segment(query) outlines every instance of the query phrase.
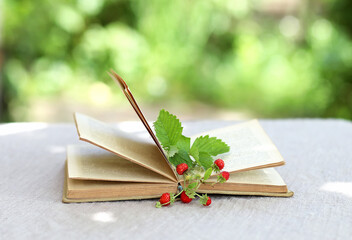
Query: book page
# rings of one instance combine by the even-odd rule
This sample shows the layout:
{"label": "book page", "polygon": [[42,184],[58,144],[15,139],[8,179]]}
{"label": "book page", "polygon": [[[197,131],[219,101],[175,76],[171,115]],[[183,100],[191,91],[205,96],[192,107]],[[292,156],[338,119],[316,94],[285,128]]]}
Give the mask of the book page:
{"label": "book page", "polygon": [[[170,168],[174,171],[171,164],[169,162],[167,158],[166,154],[156,136],[152,130],[144,115],[138,105],[132,93],[129,89],[129,88],[125,82],[117,73],[112,70],[111,69],[108,73],[112,79],[116,81],[116,82],[121,88],[128,101],[129,101],[132,107],[146,129],[150,136],[153,140],[158,148],[160,152],[163,156],[165,161],[169,164]],[[174,172],[175,177],[176,177],[176,173]]]}
{"label": "book page", "polygon": [[[251,170],[250,171],[231,173],[229,179],[225,183],[212,185],[206,184],[201,185],[200,190],[215,190],[232,191],[255,192],[282,192],[284,193],[288,191],[287,186],[277,171],[273,168],[267,168],[263,169]],[[216,182],[217,178],[216,176],[212,176],[206,181],[211,182]]]}
{"label": "book page", "polygon": [[[251,170],[249,171],[232,173],[230,174],[230,178],[225,182],[229,184],[232,183],[250,184],[263,185],[269,185],[284,186],[286,185],[284,181],[277,171],[273,168],[266,168],[264,169]],[[209,177],[209,181],[212,182],[212,181],[216,182],[217,178],[216,176]]]}
{"label": "book page", "polygon": [[79,202],[84,202],[84,198],[92,199],[88,201],[117,200],[133,199],[156,198],[160,198],[161,195],[166,192],[173,193],[177,193],[177,183],[162,184],[152,183],[141,183],[123,182],[101,181],[87,181],[83,180],[67,179],[67,190],[66,197],[73,199],[79,199]]}
{"label": "book page", "polygon": [[230,152],[216,156],[223,159],[225,163],[224,171],[233,172],[237,172],[283,165],[285,163],[280,153],[262,128],[257,120],[252,120],[247,122],[234,125],[231,126],[202,133],[192,137],[193,142],[197,136],[208,135],[211,137],[216,137],[221,139],[230,146]]}
{"label": "book page", "polygon": [[147,183],[125,182],[104,181],[86,180],[82,180],[72,179],[68,178],[68,166],[66,163],[65,170],[65,179],[63,197],[63,202],[81,202],[122,200],[133,199],[158,198],[165,192],[176,193],[178,184],[174,182],[175,183]]}
{"label": "book page", "polygon": [[150,139],[140,138],[132,134],[130,134],[87,116],[79,113],[75,113],[75,122],[80,139],[96,145],[132,162],[155,172],[175,182],[177,181],[175,174],[166,161],[156,145]]}
{"label": "book page", "polygon": [[157,173],[133,163],[110,152],[94,146],[88,145],[69,145],[67,148],[68,177],[72,179],[95,180],[115,181],[136,182],[165,183],[174,183],[171,180]]}

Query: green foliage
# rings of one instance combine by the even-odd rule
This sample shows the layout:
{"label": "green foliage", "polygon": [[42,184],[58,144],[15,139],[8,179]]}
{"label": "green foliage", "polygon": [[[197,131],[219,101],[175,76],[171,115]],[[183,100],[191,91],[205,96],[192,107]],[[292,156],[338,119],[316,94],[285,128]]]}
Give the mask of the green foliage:
{"label": "green foliage", "polygon": [[[181,123],[177,117],[163,109],[159,113],[158,119],[154,122],[154,127],[157,137],[163,148],[166,152],[169,160],[175,167],[179,164],[186,163],[190,167],[197,165],[197,164],[205,169],[210,168],[213,164],[213,158],[211,157],[223,153],[228,152],[230,149],[228,145],[215,137],[210,138],[208,135],[199,137],[198,136],[190,148],[190,138],[183,136],[182,131],[183,129]],[[190,155],[194,157],[195,161],[194,163],[190,157]]]}
{"label": "green foliage", "polygon": [[[294,6],[289,17],[284,6],[278,7],[274,14],[271,1],[201,1],[166,1],[152,0],[148,1],[102,0],[53,1],[45,0],[40,2],[20,0],[4,0],[2,12],[1,56],[4,60],[1,71],[2,85],[0,96],[1,121],[10,120],[24,121],[32,109],[28,107],[41,98],[51,98],[57,101],[83,101],[86,105],[90,104],[91,92],[99,92],[94,84],[103,82],[105,87],[114,86],[105,72],[111,68],[125,76],[136,95],[146,103],[175,102],[183,100],[190,104],[194,101],[231,109],[244,110],[260,117],[338,117],[352,119],[352,101],[350,95],[352,91],[352,48],[351,33],[352,19],[350,15],[352,4],[347,0],[340,1],[302,2]],[[115,102],[120,100],[117,95],[106,101]]]}
{"label": "green foliage", "polygon": [[231,148],[225,143],[215,137],[210,138],[207,134],[206,136],[203,136],[196,138],[190,150],[190,153],[198,163],[206,169],[210,168],[213,164],[213,160],[212,156],[216,156],[216,155],[228,152]]}
{"label": "green foliage", "polygon": [[213,169],[212,168],[208,168],[205,173],[203,178],[204,180],[204,181],[208,179],[209,179],[209,178],[211,175],[213,171]]}
{"label": "green foliage", "polygon": [[203,194],[200,198],[199,196],[199,201],[201,205],[205,205],[207,203],[208,199],[208,198],[207,194]]}
{"label": "green foliage", "polygon": [[190,189],[195,189],[197,187],[198,183],[196,182],[194,182],[190,184],[186,187]]}
{"label": "green foliage", "polygon": [[[212,156],[215,156],[229,151],[230,149],[228,145],[215,137],[211,137],[211,138],[207,135],[205,136],[201,136],[195,139],[195,140],[190,151],[195,152],[195,156],[192,157],[198,158],[197,153],[203,153],[201,152],[207,153]],[[194,150],[197,149],[197,151]]]}
{"label": "green foliage", "polygon": [[189,166],[193,166],[194,165],[193,162],[190,157],[188,152],[183,149],[180,149],[175,155],[171,157],[169,157],[169,161],[175,166],[179,165],[177,164],[185,163]]}
{"label": "green foliage", "polygon": [[191,139],[188,137],[186,137],[182,135],[178,141],[177,144],[177,148],[179,149],[183,149],[187,152],[191,151],[190,150],[190,143]]}
{"label": "green foliage", "polygon": [[183,129],[181,125],[181,122],[173,115],[163,109],[159,112],[159,115],[157,119],[154,123],[154,127],[155,129],[156,135],[161,144],[164,148],[168,149],[173,146],[176,146],[176,144],[182,135],[182,131]]}
{"label": "green foliage", "polygon": [[210,168],[212,166],[213,162],[214,161],[212,157],[209,153],[205,152],[200,152],[199,154],[199,158],[198,160],[203,168],[206,169]]}
{"label": "green foliage", "polygon": [[190,188],[187,188],[183,191],[185,191],[186,195],[190,198],[194,199],[196,195],[196,194],[195,190]]}

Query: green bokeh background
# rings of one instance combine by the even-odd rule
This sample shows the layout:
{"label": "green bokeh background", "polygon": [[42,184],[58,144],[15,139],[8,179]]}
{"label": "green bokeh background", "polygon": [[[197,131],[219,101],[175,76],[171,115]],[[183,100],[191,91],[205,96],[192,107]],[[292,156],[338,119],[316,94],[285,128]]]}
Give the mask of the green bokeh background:
{"label": "green bokeh background", "polygon": [[4,0],[1,5],[2,28],[0,61],[1,67],[1,121],[31,121],[31,110],[38,100],[49,101],[55,110],[55,102],[79,102],[88,106],[93,102],[108,106],[112,101],[116,104],[123,100],[121,95],[116,95],[109,89],[116,87],[105,72],[111,68],[123,76],[140,100],[149,105],[187,103],[199,102],[217,108],[250,112],[251,116],[265,118],[312,117],[326,117],[352,119],[352,1],[323,1],[243,0],[239,1],[225,0],[176,0],[172,1],[156,0],[140,1],[82,0],[73,1],[63,0],[52,1]]}

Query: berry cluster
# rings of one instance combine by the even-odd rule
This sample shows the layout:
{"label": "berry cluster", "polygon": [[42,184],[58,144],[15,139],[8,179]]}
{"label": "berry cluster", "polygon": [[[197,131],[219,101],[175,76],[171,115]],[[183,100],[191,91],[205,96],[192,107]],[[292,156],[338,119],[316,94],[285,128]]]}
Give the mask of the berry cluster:
{"label": "berry cluster", "polygon": [[189,169],[188,164],[184,163],[177,165],[176,170],[179,175],[183,175],[184,181],[184,188],[181,187],[178,194],[176,195],[168,193],[163,193],[156,205],[156,207],[168,206],[176,201],[177,197],[180,196],[180,200],[184,203],[190,203],[198,195],[200,203],[205,206],[209,206],[212,202],[210,197],[206,194],[200,195],[196,192],[201,184],[208,184],[210,183],[205,181],[210,177],[213,171],[220,173],[217,177],[217,181],[209,184],[224,183],[229,179],[230,174],[226,171],[219,172],[224,168],[224,161],[221,159],[216,159],[210,169],[209,167],[202,177],[199,173],[199,169],[193,168]]}

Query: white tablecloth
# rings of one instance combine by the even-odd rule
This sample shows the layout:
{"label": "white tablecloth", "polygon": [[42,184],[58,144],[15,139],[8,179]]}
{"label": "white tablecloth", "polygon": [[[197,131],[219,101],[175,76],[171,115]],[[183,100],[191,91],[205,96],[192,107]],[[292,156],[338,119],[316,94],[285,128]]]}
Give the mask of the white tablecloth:
{"label": "white tablecloth", "polygon": [[[202,207],[196,202],[186,205],[179,202],[173,206],[160,209],[154,207],[155,200],[127,201],[95,203],[65,204],[61,203],[64,175],[65,145],[79,142],[74,124],[18,123],[0,125],[0,239],[155,239],[336,239],[352,239],[352,122],[341,120],[261,120],[260,122],[278,148],[286,161],[286,165],[277,169],[295,195],[290,198],[214,196],[211,207]],[[185,134],[190,135],[200,131],[233,124],[230,122],[201,121],[185,123]],[[143,128],[135,127],[135,123],[123,123],[123,127],[134,131]]]}

